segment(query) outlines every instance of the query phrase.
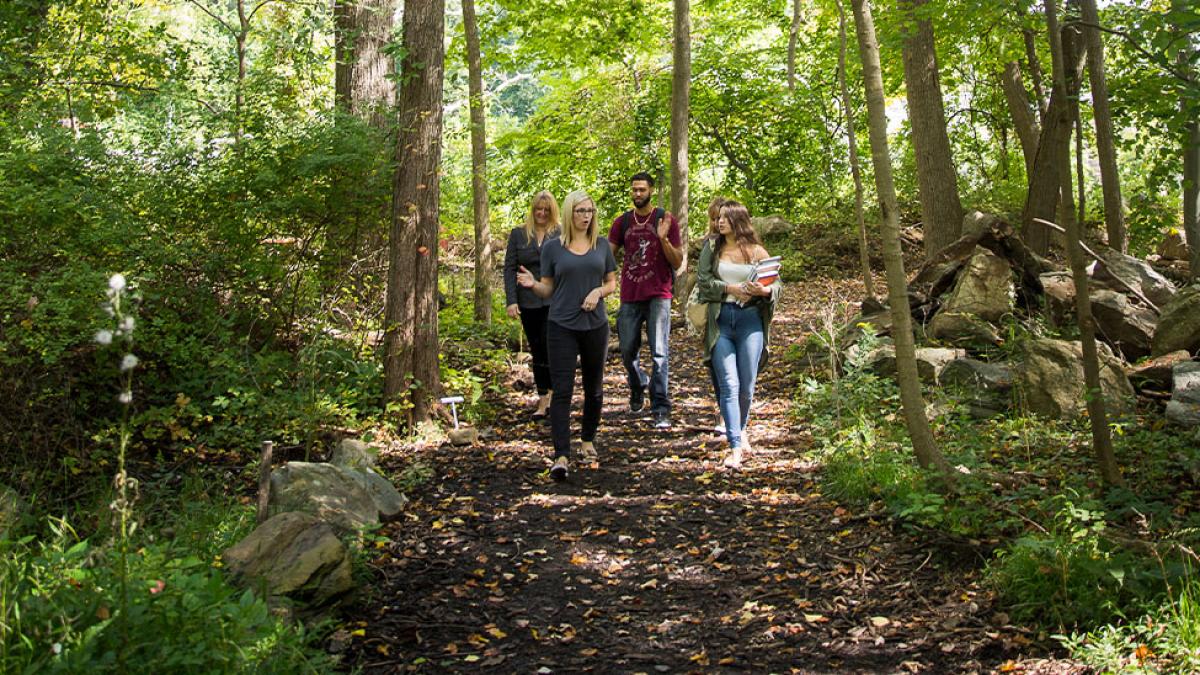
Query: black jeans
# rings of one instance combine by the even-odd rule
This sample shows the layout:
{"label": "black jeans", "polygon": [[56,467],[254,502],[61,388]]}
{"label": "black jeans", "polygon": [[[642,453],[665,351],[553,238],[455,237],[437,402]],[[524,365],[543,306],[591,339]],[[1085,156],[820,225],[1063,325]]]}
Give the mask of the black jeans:
{"label": "black jeans", "polygon": [[550,408],[551,429],[555,458],[570,455],[570,410],[573,394],[577,357],[582,371],[583,407],[581,440],[593,441],[599,425],[603,400],[603,374],[609,338],[609,327],[607,323],[595,329],[580,331],[566,328],[552,321],[547,321],[548,354],[553,393]]}
{"label": "black jeans", "polygon": [[528,342],[531,356],[531,368],[533,372],[537,393],[541,396],[551,389],[551,379],[547,353],[547,320],[549,312],[549,306],[538,308],[521,308],[519,317]]}

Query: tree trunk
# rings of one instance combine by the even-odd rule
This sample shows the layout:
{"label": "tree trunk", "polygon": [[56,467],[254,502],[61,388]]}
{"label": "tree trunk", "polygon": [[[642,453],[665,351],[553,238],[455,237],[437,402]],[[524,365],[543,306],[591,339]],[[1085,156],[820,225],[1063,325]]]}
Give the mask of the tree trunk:
{"label": "tree trunk", "polygon": [[244,116],[245,82],[247,70],[247,43],[249,31],[249,19],[246,13],[244,0],[238,0],[236,5],[239,22],[239,29],[235,36],[237,65],[237,76],[235,84],[235,124],[234,133],[237,151],[241,152],[241,142],[244,132]]}
{"label": "tree trunk", "polygon": [[[1039,255],[1047,255],[1049,248],[1049,229],[1037,221],[1056,221],[1063,179],[1061,170],[1063,165],[1058,159],[1065,153],[1069,154],[1069,149],[1073,119],[1071,103],[1068,97],[1078,95],[1078,91],[1067,92],[1065,84],[1063,88],[1053,88],[1037,147],[1033,170],[1029,178],[1027,197],[1022,216],[1022,234],[1029,247]],[[1058,40],[1066,68],[1073,72],[1073,77],[1067,78],[1068,82],[1078,83],[1082,74],[1083,50],[1078,48],[1072,34],[1065,39]]]}
{"label": "tree trunk", "polygon": [[787,81],[789,91],[794,91],[796,79],[795,74],[796,52],[801,19],[801,0],[793,0],[792,7],[792,17],[789,35],[787,58]]}
{"label": "tree trunk", "polygon": [[869,117],[869,132],[876,183],[883,217],[882,234],[883,253],[887,276],[889,304],[893,322],[893,334],[896,350],[897,376],[905,419],[918,463],[924,468],[936,468],[948,484],[954,481],[953,470],[937,448],[927,417],[916,366],[915,351],[907,293],[907,284],[899,238],[899,214],[888,148],[885,103],[878,48],[868,0],[852,0],[864,79]]}
{"label": "tree trunk", "polygon": [[469,76],[469,84],[472,154],[472,182],[475,262],[474,285],[474,317],[477,322],[490,323],[492,316],[492,295],[491,280],[494,264],[489,223],[488,200],[488,187],[486,175],[486,136],[484,98],[478,25],[475,12],[474,0],[463,0],[462,4]]}
{"label": "tree trunk", "polygon": [[[1197,115],[1195,103],[1181,97],[1180,102],[1181,117],[1185,120],[1182,147],[1184,163],[1182,186],[1183,217],[1184,235],[1190,248],[1189,271],[1192,282],[1200,281],[1200,120]],[[1194,45],[1192,36],[1181,31],[1177,38],[1183,45],[1178,54],[1178,60],[1184,75],[1194,86],[1197,79],[1197,69],[1191,65],[1197,49]],[[1186,10],[1187,0],[1171,0],[1172,11]]]}
{"label": "tree trunk", "polygon": [[1109,246],[1124,253],[1127,249],[1127,238],[1112,122],[1106,78],[1103,45],[1099,28],[1099,18],[1096,0],[1082,0],[1081,7],[1088,53],[1088,68],[1092,99],[1098,158],[1100,165],[1105,221]]}
{"label": "tree trunk", "polygon": [[672,83],[670,142],[671,208],[679,223],[684,259],[678,274],[683,275],[687,269],[689,189],[689,137],[688,133],[690,96],[691,58],[690,43],[690,11],[689,0],[674,0],[673,78]]}
{"label": "tree trunk", "polygon": [[1019,66],[1016,61],[1010,61],[1005,66],[1001,79],[1002,87],[1020,144],[1025,162],[1027,181],[1031,178],[1037,150],[1039,130],[1038,120],[1031,109],[1028,96],[1023,83]]}
{"label": "tree trunk", "polygon": [[[1080,223],[1075,218],[1070,175],[1070,143],[1068,126],[1067,142],[1056,146],[1057,160],[1062,178],[1061,193],[1064,207],[1067,252],[1074,284],[1077,319],[1079,324],[1086,392],[1086,402],[1097,464],[1104,482],[1109,485],[1123,485],[1124,481],[1116,463],[1101,386],[1099,358],[1095,337],[1095,326],[1092,314],[1086,263],[1081,245]],[[1075,79],[1073,86],[1077,90],[1082,73],[1077,68],[1070,76],[1065,65],[1064,42],[1059,27],[1055,0],[1044,0],[1053,65],[1053,98],[1067,99],[1071,76]]]}
{"label": "tree trunk", "polygon": [[374,128],[385,129],[390,128],[393,118],[395,99],[395,88],[393,80],[393,58],[385,50],[392,37],[397,0],[337,0],[334,9],[335,39],[335,100],[338,107],[368,121]]}
{"label": "tree trunk", "polygon": [[921,15],[928,0],[899,0],[899,5],[905,16],[905,34],[903,54],[909,121],[911,126],[924,232],[925,255],[931,256],[945,246],[957,240],[961,232],[963,213],[946,125],[932,23]]}
{"label": "tree trunk", "polygon": [[439,169],[441,153],[444,52],[444,0],[411,0],[405,2],[403,24],[399,127],[396,154],[397,168],[394,181],[384,344],[385,402],[407,410],[411,423],[428,420],[433,397],[439,389],[437,303],[437,268],[439,221]]}
{"label": "tree trunk", "polygon": [[[1040,61],[1037,55],[1036,42],[1036,36],[1031,29],[1026,28],[1022,31],[1025,48],[1027,65],[1031,77],[1035,99],[1035,106],[1037,110],[1039,119],[1044,122],[1047,112],[1047,99],[1043,83],[1043,76]],[[1024,10],[1019,8],[1018,11],[1023,14]]]}
{"label": "tree trunk", "polygon": [[864,281],[865,291],[868,297],[877,297],[871,270],[864,210],[864,191],[857,145],[856,122],[852,107],[847,80],[848,78],[846,62],[847,41],[845,12],[841,0],[836,2],[839,18],[839,64],[838,77],[849,151],[849,157],[855,188],[855,211],[858,228],[860,261]]}

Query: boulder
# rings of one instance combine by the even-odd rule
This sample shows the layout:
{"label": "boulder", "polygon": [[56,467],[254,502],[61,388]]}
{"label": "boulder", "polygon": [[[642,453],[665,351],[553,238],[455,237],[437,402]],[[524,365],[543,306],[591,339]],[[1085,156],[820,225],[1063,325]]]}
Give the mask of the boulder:
{"label": "boulder", "polygon": [[330,459],[330,463],[343,468],[358,470],[367,469],[373,469],[377,466],[378,449],[373,447],[361,440],[347,438],[342,440],[335,448]]}
{"label": "boulder", "polygon": [[1153,336],[1151,352],[1153,356],[1160,356],[1174,351],[1185,350],[1194,354],[1200,349],[1200,285],[1194,285],[1180,291],[1167,303],[1161,307],[1158,326]]}
{"label": "boulder", "polygon": [[962,224],[961,236],[970,236],[977,239],[992,231],[994,227],[1001,225],[1002,221],[998,216],[977,211],[971,211],[964,216]]}
{"label": "boulder", "polygon": [[794,225],[781,216],[777,215],[768,215],[770,216],[753,217],[750,222],[761,237],[770,237],[790,233],[793,229]]}
{"label": "boulder", "polygon": [[935,315],[929,325],[928,333],[931,338],[962,347],[983,347],[1002,344],[1002,339],[994,326],[976,315],[962,312],[950,312],[943,310]]}
{"label": "boulder", "polygon": [[[1031,412],[1051,418],[1073,418],[1086,411],[1085,389],[1080,342],[1036,338],[1025,343],[1022,350],[1022,360],[1017,370],[1016,383],[1024,401]],[[1133,412],[1134,392],[1120,361],[1114,358],[1106,347],[1100,344],[1100,370],[1101,390],[1109,415],[1118,416]]]}
{"label": "boulder", "polygon": [[1171,260],[1190,260],[1190,249],[1186,239],[1185,233],[1180,229],[1172,227],[1168,229],[1158,246],[1156,252],[1162,259]]}
{"label": "boulder", "polygon": [[[915,353],[919,378],[924,382],[935,384],[939,382],[941,373],[945,365],[957,359],[966,357],[966,351],[961,349],[930,347],[917,347]],[[885,375],[894,375],[896,371],[896,361],[895,346],[891,344],[885,344],[876,348],[867,358],[867,367],[878,374]]]}
{"label": "boulder", "polygon": [[1152,337],[1159,318],[1151,309],[1130,303],[1124,294],[1104,289],[1098,289],[1090,293],[1091,307],[1097,331],[1097,336],[1121,353],[1126,360],[1131,362],[1150,354]]}
{"label": "boulder", "polygon": [[1075,321],[1075,289],[1072,275],[1067,271],[1053,271],[1039,275],[1039,280],[1042,285],[1047,317],[1053,326],[1062,326]]}
{"label": "boulder", "polygon": [[1014,301],[1014,287],[1011,269],[1007,261],[984,248],[978,247],[960,273],[953,289],[943,300],[942,311],[974,315],[986,321],[998,321],[1012,312]]}
{"label": "boulder", "polygon": [[1132,383],[1139,389],[1151,388],[1163,391],[1170,391],[1172,387],[1174,366],[1178,364],[1190,361],[1192,357],[1188,351],[1180,350],[1141,363],[1131,368],[1129,374]]}
{"label": "boulder", "polygon": [[969,358],[959,358],[950,362],[941,370],[941,385],[957,389],[965,395],[969,411],[973,417],[983,419],[1001,414],[1011,407],[1014,378],[1012,369],[1009,365],[1001,363],[989,363]]}
{"label": "boulder", "polygon": [[1200,362],[1189,361],[1174,365],[1173,376],[1172,397],[1166,408],[1166,416],[1169,421],[1177,425],[1189,428],[1195,428],[1200,427]]}
{"label": "boulder", "polygon": [[329,525],[308,514],[296,512],[285,512],[268,519],[243,540],[224,552],[223,561],[236,583],[257,590],[268,598],[286,598],[312,608],[321,608],[335,604],[353,589],[351,558],[345,546]]}
{"label": "boulder", "polygon": [[1099,246],[1096,251],[1099,257],[1092,274],[1095,279],[1121,289],[1131,288],[1135,289],[1160,308],[1169,301],[1176,293],[1175,285],[1151,267],[1149,263],[1107,247]]}
{"label": "boulder", "polygon": [[0,483],[0,538],[7,536],[24,518],[28,512],[29,506],[16,491]]}
{"label": "boulder", "polygon": [[353,474],[359,473],[330,464],[301,462],[290,462],[272,472],[270,483],[269,509],[271,514],[294,511],[309,513],[343,531],[353,531],[378,524],[380,509],[362,477]]}

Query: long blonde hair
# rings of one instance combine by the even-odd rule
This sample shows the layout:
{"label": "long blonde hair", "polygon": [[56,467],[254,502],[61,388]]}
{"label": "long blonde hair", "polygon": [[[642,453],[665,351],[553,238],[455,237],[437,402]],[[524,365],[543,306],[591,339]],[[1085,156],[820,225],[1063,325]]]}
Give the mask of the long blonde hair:
{"label": "long blonde hair", "polygon": [[[561,209],[562,219],[562,231],[560,237],[564,247],[569,247],[574,237],[573,216],[575,207],[580,203],[590,200],[595,207],[596,203],[585,191],[578,190],[568,194],[564,199]],[[587,235],[589,240],[589,248],[594,249],[598,238],[599,229],[598,225],[599,215],[598,211],[592,215]]]}
{"label": "long blonde hair", "polygon": [[535,195],[532,200],[524,225],[524,229],[527,245],[534,240],[535,224],[534,215],[534,211],[540,203],[545,202],[548,204],[550,211],[550,217],[547,224],[547,234],[553,233],[560,218],[558,203],[552,194],[548,190],[543,190]]}

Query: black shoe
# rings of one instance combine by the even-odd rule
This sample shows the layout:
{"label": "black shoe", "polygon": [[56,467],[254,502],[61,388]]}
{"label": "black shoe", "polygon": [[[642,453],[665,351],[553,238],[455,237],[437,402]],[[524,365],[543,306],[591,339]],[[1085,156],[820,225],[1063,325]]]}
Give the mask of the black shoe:
{"label": "black shoe", "polygon": [[568,476],[568,459],[564,456],[560,456],[555,461],[550,471],[550,476],[555,480],[560,482],[566,480]]}
{"label": "black shoe", "polygon": [[668,429],[671,427],[671,423],[669,413],[665,412],[659,412],[654,414],[654,427],[658,429]]}
{"label": "black shoe", "polygon": [[640,387],[631,391],[629,402],[631,412],[638,412],[644,409],[645,405],[645,387]]}

